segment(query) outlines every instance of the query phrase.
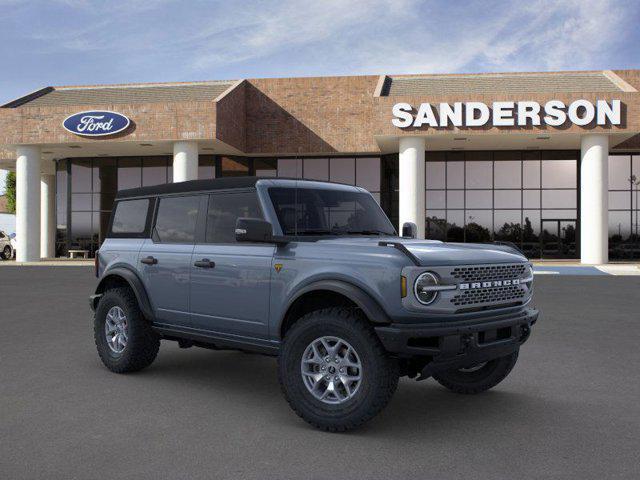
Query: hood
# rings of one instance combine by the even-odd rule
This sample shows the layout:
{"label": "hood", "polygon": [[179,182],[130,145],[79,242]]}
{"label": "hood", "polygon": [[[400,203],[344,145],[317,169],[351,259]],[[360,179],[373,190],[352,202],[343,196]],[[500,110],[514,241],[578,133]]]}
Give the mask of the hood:
{"label": "hood", "polygon": [[414,240],[403,240],[401,241],[412,254],[418,258],[423,266],[474,264],[517,263],[527,261],[526,257],[514,248],[510,246],[489,244],[455,243],[450,243],[434,242]]}
{"label": "hood", "polygon": [[505,245],[460,243],[448,243],[432,240],[418,240],[395,237],[339,237],[331,239],[321,240],[321,242],[342,245],[349,245],[376,246],[381,241],[398,243],[404,245],[410,253],[414,255],[420,262],[422,266],[459,265],[507,263],[519,263],[527,261],[526,257],[514,248]]}

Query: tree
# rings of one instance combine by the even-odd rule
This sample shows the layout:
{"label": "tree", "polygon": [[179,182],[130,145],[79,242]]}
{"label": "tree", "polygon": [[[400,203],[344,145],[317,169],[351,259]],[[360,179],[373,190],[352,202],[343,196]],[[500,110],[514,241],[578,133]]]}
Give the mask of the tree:
{"label": "tree", "polygon": [[9,213],[15,213],[16,201],[16,181],[15,172],[10,172],[6,175],[5,184],[5,188],[7,200],[7,209]]}

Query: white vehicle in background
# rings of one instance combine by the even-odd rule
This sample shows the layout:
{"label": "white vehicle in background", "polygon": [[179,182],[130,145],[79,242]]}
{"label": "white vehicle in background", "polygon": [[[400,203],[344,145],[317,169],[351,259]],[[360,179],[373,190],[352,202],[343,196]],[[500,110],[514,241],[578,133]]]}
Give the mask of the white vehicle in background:
{"label": "white vehicle in background", "polygon": [[9,235],[3,231],[0,231],[0,258],[3,260],[9,260],[13,257],[15,252],[14,239]]}

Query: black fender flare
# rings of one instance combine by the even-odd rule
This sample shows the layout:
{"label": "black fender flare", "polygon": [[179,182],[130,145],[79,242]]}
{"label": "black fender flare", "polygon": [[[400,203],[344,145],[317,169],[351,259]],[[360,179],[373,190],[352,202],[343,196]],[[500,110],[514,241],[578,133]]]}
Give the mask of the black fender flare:
{"label": "black fender flare", "polygon": [[105,285],[109,279],[116,277],[125,280],[134,293],[136,297],[138,304],[146,319],[153,322],[155,318],[152,306],[145,288],[141,280],[137,274],[130,269],[125,267],[114,267],[105,272],[96,289],[95,294],[92,298],[94,311],[97,306],[98,301],[100,297],[104,292]]}
{"label": "black fender flare", "polygon": [[363,312],[371,322],[378,324],[387,324],[391,323],[390,318],[384,310],[375,299],[361,288],[348,282],[340,280],[318,280],[296,291],[294,295],[290,298],[280,320],[278,328],[281,329],[287,315],[292,305],[302,296],[310,292],[323,290],[330,291],[343,295],[355,303]]}

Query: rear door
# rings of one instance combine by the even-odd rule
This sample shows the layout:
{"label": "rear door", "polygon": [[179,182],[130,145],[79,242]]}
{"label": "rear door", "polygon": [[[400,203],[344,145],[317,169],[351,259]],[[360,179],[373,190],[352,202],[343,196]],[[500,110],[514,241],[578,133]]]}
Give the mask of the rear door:
{"label": "rear door", "polygon": [[272,244],[235,242],[235,224],[238,217],[263,218],[255,190],[213,193],[209,196],[208,201],[203,242],[196,245],[193,252],[191,265],[191,289],[190,298],[192,318],[195,327],[219,333],[261,338],[268,338],[268,325],[271,267],[275,246]]}
{"label": "rear door", "polygon": [[179,196],[161,197],[157,202],[155,220],[152,231],[152,238],[145,241],[139,255],[140,268],[143,273],[143,280],[153,306],[158,323],[182,326],[189,326],[189,300],[191,261],[195,243],[198,214],[202,203],[206,205],[206,196],[198,195],[183,195]]}

